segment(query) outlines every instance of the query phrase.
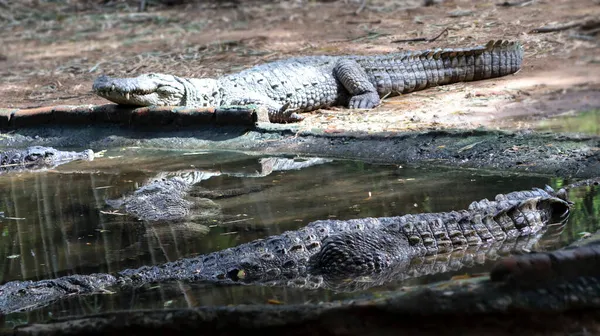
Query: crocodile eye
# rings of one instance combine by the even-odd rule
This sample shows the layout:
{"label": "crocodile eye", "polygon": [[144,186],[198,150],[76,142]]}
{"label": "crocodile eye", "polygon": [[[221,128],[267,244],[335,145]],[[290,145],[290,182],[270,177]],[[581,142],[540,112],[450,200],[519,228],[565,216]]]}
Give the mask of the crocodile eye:
{"label": "crocodile eye", "polygon": [[25,158],[26,161],[35,161],[39,160],[42,156],[41,154],[33,153],[28,155]]}
{"label": "crocodile eye", "polygon": [[168,89],[170,88],[169,87],[164,85],[159,85],[158,87],[157,85],[156,92],[159,93],[168,93],[172,91]]}

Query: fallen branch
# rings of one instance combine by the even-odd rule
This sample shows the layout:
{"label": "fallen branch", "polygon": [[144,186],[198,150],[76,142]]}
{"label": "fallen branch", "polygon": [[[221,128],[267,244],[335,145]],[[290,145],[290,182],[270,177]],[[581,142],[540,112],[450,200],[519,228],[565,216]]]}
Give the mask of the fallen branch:
{"label": "fallen branch", "polygon": [[501,3],[497,3],[496,5],[498,6],[505,7],[523,7],[531,4],[535,1],[531,0],[525,0],[521,1],[515,1],[511,2],[509,1],[505,1]]}
{"label": "fallen branch", "polygon": [[345,22],[347,23],[345,24],[379,24],[383,21],[381,20],[350,20]]}
{"label": "fallen branch", "polygon": [[447,28],[446,27],[443,31],[436,36],[432,38],[419,37],[419,38],[404,39],[394,40],[390,42],[392,43],[396,43],[415,42],[433,42],[440,38],[443,34],[448,32]]}
{"label": "fallen branch", "polygon": [[553,32],[562,31],[570,29],[581,26],[583,22],[572,22],[566,24],[551,26],[545,26],[537,28],[534,29],[529,32],[531,33],[546,33]]}

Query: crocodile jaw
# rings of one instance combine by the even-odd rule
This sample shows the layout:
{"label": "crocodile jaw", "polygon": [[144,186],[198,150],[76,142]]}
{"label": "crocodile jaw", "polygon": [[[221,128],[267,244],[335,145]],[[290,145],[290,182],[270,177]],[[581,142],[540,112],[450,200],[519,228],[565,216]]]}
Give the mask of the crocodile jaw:
{"label": "crocodile jaw", "polygon": [[90,149],[79,152],[65,151],[56,151],[51,155],[46,157],[46,163],[49,165],[58,165],[74,161],[82,160],[83,161],[93,161],[95,156],[94,152]]}
{"label": "crocodile jaw", "polygon": [[94,157],[94,152],[88,149],[81,152],[65,151],[61,151],[50,147],[36,146],[32,146],[21,152],[17,152],[13,154],[4,163],[10,166],[16,164],[27,166],[34,165],[46,166],[51,167],[77,160],[93,161]]}
{"label": "crocodile jaw", "polygon": [[185,105],[186,91],[181,79],[171,75],[161,74],[145,74],[137,77],[129,78],[114,78],[103,75],[98,77],[93,84],[92,90],[97,94],[102,97],[118,104],[140,106],[178,106]]}

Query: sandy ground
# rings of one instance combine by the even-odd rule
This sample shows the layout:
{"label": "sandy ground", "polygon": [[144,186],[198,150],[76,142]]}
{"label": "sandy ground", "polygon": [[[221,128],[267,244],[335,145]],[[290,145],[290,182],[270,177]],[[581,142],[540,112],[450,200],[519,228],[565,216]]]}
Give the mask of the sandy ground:
{"label": "sandy ground", "polygon": [[[0,79],[0,107],[24,108],[62,104],[101,104],[107,101],[93,95],[91,85],[95,77],[101,74],[132,76],[148,72],[161,72],[184,76],[214,76],[239,70],[256,64],[292,56],[326,54],[367,54],[446,47],[459,47],[483,44],[492,39],[521,40],[525,47],[524,67],[517,74],[498,79],[449,85],[388,99],[375,110],[361,111],[339,108],[312,112],[300,126],[304,129],[324,129],[331,132],[354,130],[379,132],[452,127],[527,128],[548,117],[600,108],[600,41],[597,26],[586,31],[579,27],[547,33],[532,33],[535,28],[600,19],[600,3],[592,0],[532,0],[517,6],[499,6],[500,1],[447,1],[426,7],[419,1],[367,0],[364,6],[353,0],[327,2],[305,1],[243,1],[239,4],[196,3],[171,7],[151,6],[144,12],[137,12],[136,1],[110,1],[102,6],[96,2],[63,0],[50,3],[39,1],[23,1],[12,4],[0,3],[6,9],[0,13]],[[393,42],[400,39],[437,37],[445,28],[448,32],[432,42]]]}

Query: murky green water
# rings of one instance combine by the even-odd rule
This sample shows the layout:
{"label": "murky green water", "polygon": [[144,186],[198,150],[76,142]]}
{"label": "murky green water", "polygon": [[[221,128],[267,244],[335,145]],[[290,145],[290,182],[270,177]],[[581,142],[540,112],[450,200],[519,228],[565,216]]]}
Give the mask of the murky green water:
{"label": "murky green water", "polygon": [[[374,165],[362,162],[336,160],[297,170],[271,172],[261,165],[259,157],[230,152],[189,152],[127,149],[110,151],[96,161],[71,163],[46,172],[0,175],[0,209],[8,217],[0,220],[0,283],[15,280],[42,280],[70,274],[109,273],[124,269],[156,264],[218,250],[301,227],[314,220],[330,218],[344,219],[400,215],[410,213],[446,211],[465,208],[471,201],[493,197],[497,194],[549,185],[557,187],[566,182],[547,178],[475,171]],[[175,283],[158,285],[146,290],[97,296],[76,297],[33,312],[13,314],[0,318],[0,322],[9,327],[23,322],[44,320],[50,317],[129,309],[261,303],[271,300],[287,303],[317,302],[348,297],[358,293],[336,293],[332,291],[250,286],[219,286],[203,284]],[[166,172],[206,171],[215,175],[198,184],[210,191],[259,185],[263,190],[230,198],[216,199],[211,217],[202,219],[207,227],[151,225],[116,213],[105,205],[105,201],[133,192],[148,180]],[[576,203],[567,228],[562,234],[559,245],[564,245],[576,240],[581,232],[594,232],[598,227],[600,199],[594,190],[577,190],[572,196]],[[489,262],[476,267],[384,285],[387,289],[445,279],[457,274],[483,272],[491,267]]]}
{"label": "murky green water", "polygon": [[600,135],[600,108],[579,113],[567,114],[557,117],[542,120],[537,127],[538,130],[549,131],[559,133],[565,133],[563,132],[591,135]]}

